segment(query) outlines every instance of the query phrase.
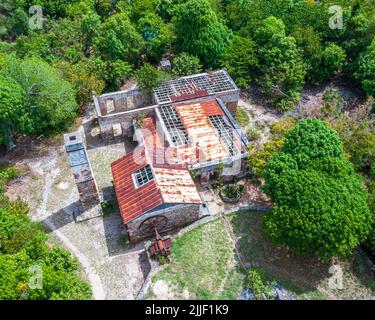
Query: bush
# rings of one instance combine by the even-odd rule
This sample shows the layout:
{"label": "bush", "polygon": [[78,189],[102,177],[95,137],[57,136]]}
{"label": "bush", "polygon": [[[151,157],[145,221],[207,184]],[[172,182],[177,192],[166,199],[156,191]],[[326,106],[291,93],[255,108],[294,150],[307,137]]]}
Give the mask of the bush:
{"label": "bush", "polygon": [[235,117],[236,122],[241,126],[244,127],[248,125],[250,121],[250,118],[247,112],[243,107],[239,106],[238,108],[237,106]]}
{"label": "bush", "polygon": [[253,127],[247,130],[247,136],[250,142],[251,141],[255,141],[259,139],[260,139],[261,135],[261,134],[260,130],[257,129]]}
{"label": "bush", "polygon": [[157,69],[151,65],[147,63],[142,66],[142,67],[135,71],[135,78],[139,87],[148,93],[151,93],[153,89],[157,87],[162,84],[162,83],[167,77],[165,73]]}
{"label": "bush", "polygon": [[266,286],[263,281],[263,275],[260,270],[261,269],[249,269],[247,277],[247,283],[249,288],[257,299],[259,300],[263,299],[262,295],[266,290]]}
{"label": "bush", "polygon": [[236,199],[237,198],[240,191],[239,187],[235,184],[229,184],[231,185],[226,185],[221,188],[223,189],[221,189],[224,195],[228,198],[232,199]]}
{"label": "bush", "polygon": [[247,285],[254,295],[256,299],[260,300],[264,300],[263,294],[268,299],[272,299],[275,295],[275,291],[274,287],[276,283],[277,282],[268,280],[266,275],[262,269],[258,268],[250,268],[247,275]]}
{"label": "bush", "polygon": [[173,73],[178,76],[186,76],[200,73],[202,71],[202,67],[200,61],[196,56],[190,55],[186,53],[180,53],[182,54],[176,56],[173,60]]}

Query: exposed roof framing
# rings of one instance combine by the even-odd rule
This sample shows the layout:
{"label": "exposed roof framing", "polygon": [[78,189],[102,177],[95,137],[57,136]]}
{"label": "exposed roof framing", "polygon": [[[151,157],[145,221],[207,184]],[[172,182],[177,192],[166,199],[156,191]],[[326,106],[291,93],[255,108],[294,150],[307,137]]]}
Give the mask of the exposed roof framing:
{"label": "exposed roof framing", "polygon": [[162,119],[171,139],[171,142],[176,146],[183,146],[189,144],[188,134],[184,125],[182,122],[180,117],[177,111],[169,105],[158,107],[159,112]]}
{"label": "exposed roof framing", "polygon": [[238,153],[238,151],[234,143],[234,130],[225,120],[223,116],[217,115],[213,115],[215,116],[209,116],[209,119],[212,125],[217,131],[221,140],[224,142],[228,149],[230,156],[232,156]]}
{"label": "exposed roof framing", "polygon": [[184,100],[184,97],[190,98],[194,98],[194,94],[198,96],[201,94],[210,95],[226,91],[239,90],[225,70],[219,70],[211,73],[205,73],[181,78],[165,82],[160,86],[154,89],[154,96],[158,104],[170,103],[176,101],[180,101]]}

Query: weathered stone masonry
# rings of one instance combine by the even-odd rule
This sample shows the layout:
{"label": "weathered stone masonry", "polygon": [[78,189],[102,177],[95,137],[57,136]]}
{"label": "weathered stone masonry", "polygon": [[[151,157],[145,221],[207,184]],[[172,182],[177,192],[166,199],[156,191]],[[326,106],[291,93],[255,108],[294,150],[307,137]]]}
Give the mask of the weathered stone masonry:
{"label": "weathered stone masonry", "polygon": [[156,209],[137,218],[133,220],[127,224],[127,228],[131,243],[132,242],[137,242],[146,238],[152,237],[154,234],[153,230],[145,234],[141,232],[141,226],[144,221],[150,218],[159,216],[163,216],[167,218],[167,224],[162,230],[158,230],[159,232],[164,233],[172,230],[177,228],[181,228],[186,226],[200,219],[202,210],[202,205],[198,204],[183,204],[179,205],[175,205],[164,209]]}
{"label": "weathered stone masonry", "polygon": [[100,204],[100,199],[97,188],[96,183],[93,176],[92,171],[83,142],[82,136],[79,131],[74,133],[66,134],[64,136],[65,147],[68,154],[69,159],[71,167],[80,198],[80,202],[84,210],[90,209]]}

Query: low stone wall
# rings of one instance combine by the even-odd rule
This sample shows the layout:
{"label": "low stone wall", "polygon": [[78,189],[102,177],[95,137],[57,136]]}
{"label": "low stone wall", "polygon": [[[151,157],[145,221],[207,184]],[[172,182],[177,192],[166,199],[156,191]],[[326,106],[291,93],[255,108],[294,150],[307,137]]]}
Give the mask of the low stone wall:
{"label": "low stone wall", "polygon": [[105,116],[99,116],[98,121],[101,133],[101,137],[105,139],[110,139],[114,138],[113,131],[113,126],[120,124],[122,131],[122,135],[126,136],[131,137],[134,131],[133,126],[133,121],[137,119],[137,118],[140,113],[144,113],[146,116],[155,113],[154,107],[149,108],[141,109],[137,109],[130,112],[119,113],[117,114],[113,114]]}

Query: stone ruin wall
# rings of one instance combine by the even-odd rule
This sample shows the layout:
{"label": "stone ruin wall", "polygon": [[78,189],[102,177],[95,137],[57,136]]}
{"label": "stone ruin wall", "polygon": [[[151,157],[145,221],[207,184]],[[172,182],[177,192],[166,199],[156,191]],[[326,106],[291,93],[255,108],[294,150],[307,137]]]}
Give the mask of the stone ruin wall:
{"label": "stone ruin wall", "polygon": [[154,236],[154,230],[147,234],[142,234],[139,229],[143,221],[151,217],[160,216],[158,215],[165,216],[168,220],[166,227],[162,230],[157,230],[162,234],[170,231],[175,229],[184,227],[200,219],[200,211],[201,205],[197,204],[184,204],[180,205],[176,205],[168,208],[150,212],[143,215],[135,219],[127,224],[127,229],[129,236],[130,242],[137,242]]}

